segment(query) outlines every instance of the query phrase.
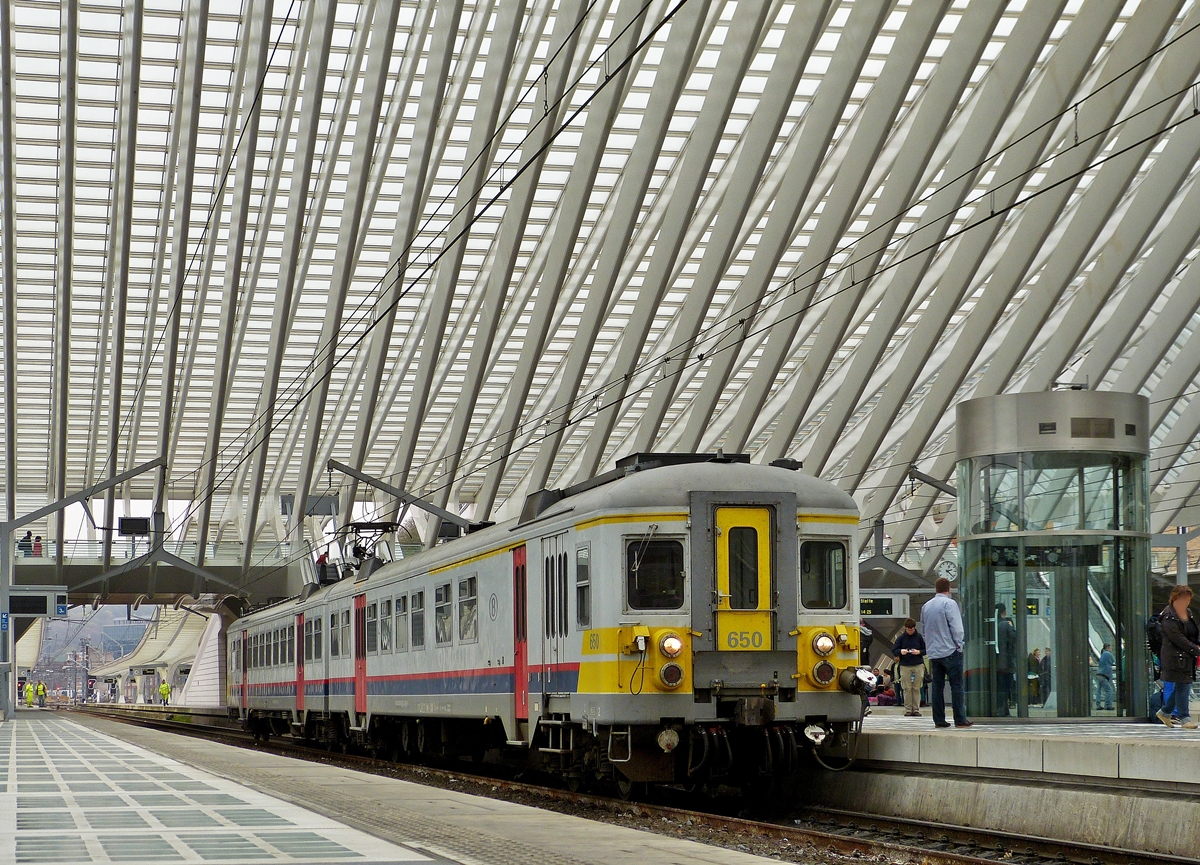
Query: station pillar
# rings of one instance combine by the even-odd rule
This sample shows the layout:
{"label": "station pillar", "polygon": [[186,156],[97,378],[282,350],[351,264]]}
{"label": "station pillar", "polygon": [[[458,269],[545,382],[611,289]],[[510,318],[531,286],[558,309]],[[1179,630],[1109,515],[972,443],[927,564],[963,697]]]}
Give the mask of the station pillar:
{"label": "station pillar", "polygon": [[1149,403],[1145,397],[1124,393],[1065,390],[984,397],[959,403],[956,421],[960,591],[966,634],[965,664],[968,711],[973,716],[1030,718],[1147,717],[1151,670],[1144,630],[1150,607],[1148,454],[1149,450]]}

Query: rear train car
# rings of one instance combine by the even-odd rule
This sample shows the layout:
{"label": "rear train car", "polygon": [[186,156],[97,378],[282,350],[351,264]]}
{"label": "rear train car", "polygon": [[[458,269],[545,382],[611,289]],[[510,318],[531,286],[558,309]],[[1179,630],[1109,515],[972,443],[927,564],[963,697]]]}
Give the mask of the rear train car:
{"label": "rear train car", "polygon": [[532,494],[519,519],[496,525],[301,597],[257,611],[235,622],[229,634],[229,710],[260,735],[291,735],[323,742],[333,748],[361,747],[396,759],[426,755],[483,755],[491,749],[582,783],[613,779],[625,790],[635,783],[710,783],[794,772],[809,749],[821,757],[852,757],[870,675],[860,669],[855,538],[859,516],[852,497],[828,483],[786,468],[702,455],[643,455],[623,459],[615,471],[570,489]]}

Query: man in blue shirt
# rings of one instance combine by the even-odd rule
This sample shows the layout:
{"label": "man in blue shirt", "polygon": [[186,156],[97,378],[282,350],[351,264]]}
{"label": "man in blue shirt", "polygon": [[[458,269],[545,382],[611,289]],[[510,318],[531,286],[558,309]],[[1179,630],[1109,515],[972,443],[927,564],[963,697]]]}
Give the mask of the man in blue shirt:
{"label": "man in blue shirt", "polygon": [[945,717],[944,689],[946,680],[950,681],[953,714],[955,726],[961,728],[974,726],[966,716],[963,682],[963,650],[965,633],[958,604],[950,597],[950,581],[943,577],[935,582],[935,596],[923,605],[921,617],[924,636],[933,679],[931,688],[932,708],[935,726],[943,728],[950,726]]}
{"label": "man in blue shirt", "polygon": [[1110,644],[1104,644],[1099,659],[1097,683],[1096,709],[1113,710],[1113,705],[1115,688],[1113,684],[1115,660]]}

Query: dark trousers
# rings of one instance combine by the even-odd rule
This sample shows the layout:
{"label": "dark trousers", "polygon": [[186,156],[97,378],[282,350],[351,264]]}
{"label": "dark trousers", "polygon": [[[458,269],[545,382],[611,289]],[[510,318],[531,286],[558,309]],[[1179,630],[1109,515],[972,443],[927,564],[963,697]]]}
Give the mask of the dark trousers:
{"label": "dark trousers", "polygon": [[931,700],[933,717],[936,725],[946,723],[944,694],[945,682],[949,680],[951,689],[953,718],[956,724],[966,724],[968,720],[965,707],[963,680],[963,653],[958,651],[946,658],[931,658],[932,688]]}

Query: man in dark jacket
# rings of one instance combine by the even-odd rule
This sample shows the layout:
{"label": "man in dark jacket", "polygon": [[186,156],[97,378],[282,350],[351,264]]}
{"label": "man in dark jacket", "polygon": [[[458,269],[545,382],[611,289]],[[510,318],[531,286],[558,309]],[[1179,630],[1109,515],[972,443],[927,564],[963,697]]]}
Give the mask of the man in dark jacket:
{"label": "man in dark jacket", "polygon": [[903,690],[906,716],[919,717],[920,693],[924,679],[926,646],[922,636],[916,632],[916,623],[911,617],[904,622],[904,628],[894,644],[892,653],[898,663],[895,677],[895,681],[900,683]]}
{"label": "man in dark jacket", "polygon": [[997,667],[997,716],[1009,716],[1010,706],[1015,700],[1014,683],[1014,673],[1016,665],[1017,634],[1013,621],[1008,617],[1006,605],[1001,603],[996,605]]}
{"label": "man in dark jacket", "polygon": [[[1164,705],[1156,714],[1157,718],[1169,728],[1178,725],[1188,729],[1194,729],[1198,726],[1189,713],[1189,693],[1197,660],[1200,656],[1200,644],[1190,638],[1188,625],[1193,625],[1188,608],[1194,594],[1188,585],[1177,585],[1172,590],[1169,602],[1160,615],[1162,635],[1161,676],[1164,683],[1174,683],[1174,688],[1170,697],[1164,700]],[[1177,719],[1172,718],[1172,709]]]}

